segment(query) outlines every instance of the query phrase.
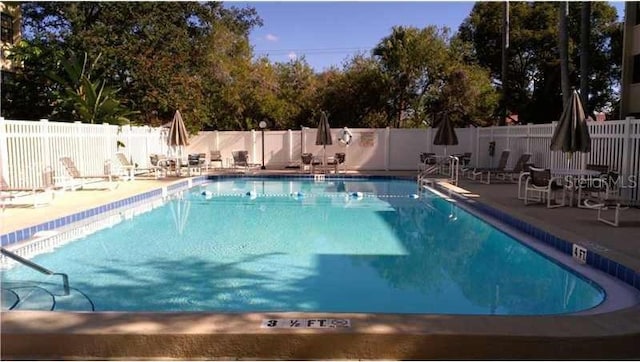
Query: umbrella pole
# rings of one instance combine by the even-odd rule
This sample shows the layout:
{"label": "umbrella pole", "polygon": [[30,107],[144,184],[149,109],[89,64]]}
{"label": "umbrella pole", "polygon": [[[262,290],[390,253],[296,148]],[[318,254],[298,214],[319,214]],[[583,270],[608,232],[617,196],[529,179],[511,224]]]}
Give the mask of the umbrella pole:
{"label": "umbrella pole", "polygon": [[323,145],[323,174],[326,174],[326,145]]}

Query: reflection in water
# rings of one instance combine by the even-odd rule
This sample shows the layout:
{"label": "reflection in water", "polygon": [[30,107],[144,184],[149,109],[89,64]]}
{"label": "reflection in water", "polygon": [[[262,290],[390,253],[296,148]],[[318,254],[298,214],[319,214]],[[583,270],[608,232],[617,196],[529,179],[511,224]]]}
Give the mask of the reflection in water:
{"label": "reflection in water", "polygon": [[181,191],[173,199],[169,201],[169,207],[171,208],[173,219],[174,224],[179,235],[182,235],[188,220],[191,206],[191,203],[188,197],[185,197]]}
{"label": "reflection in water", "polygon": [[[394,285],[400,285],[429,294],[442,289],[444,284],[455,285],[468,301],[490,314],[518,314],[563,313],[589,308],[599,303],[603,297],[601,293],[579,277],[567,271],[485,223],[479,223],[475,217],[454,207],[443,199],[422,199],[425,207],[399,208],[397,213],[385,216],[396,220],[387,220],[396,225],[395,232],[407,250],[408,258],[398,258],[390,262],[384,257],[371,261],[382,276]],[[418,238],[414,230],[419,230]]]}

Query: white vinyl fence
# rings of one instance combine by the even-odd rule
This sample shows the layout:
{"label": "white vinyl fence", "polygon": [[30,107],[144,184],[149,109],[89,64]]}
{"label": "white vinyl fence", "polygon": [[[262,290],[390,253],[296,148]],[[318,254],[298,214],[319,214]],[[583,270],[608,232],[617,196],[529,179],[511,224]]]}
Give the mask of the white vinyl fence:
{"label": "white vinyl fence", "polygon": [[[440,155],[472,152],[472,165],[479,167],[495,166],[502,150],[509,149],[511,154],[507,167],[512,168],[521,153],[532,153],[531,162],[540,167],[555,168],[582,168],[589,164],[604,164],[619,172],[625,181],[636,180],[635,184],[626,185],[634,198],[639,198],[640,158],[640,119],[627,119],[622,121],[590,122],[589,127],[592,140],[592,151],[585,155],[578,153],[568,157],[563,153],[550,151],[550,141],[556,123],[537,125],[455,129],[460,144],[446,147],[432,145],[436,129],[349,129],[353,135],[352,142],[347,146],[337,141],[340,128],[332,128],[333,144],[326,147],[326,155],[330,156],[338,152],[346,152],[346,167],[351,170],[416,170],[420,152],[433,152]],[[115,160],[117,140],[124,143],[123,152],[141,167],[148,167],[149,155],[153,153],[165,154],[169,151],[166,143],[167,129],[158,128],[50,122],[5,120],[0,117],[0,173],[12,187],[29,187],[40,184],[42,171],[51,166],[56,174],[63,172],[58,161],[61,156],[71,156],[81,172],[89,174],[102,173],[105,160]],[[316,128],[303,128],[302,130],[264,131],[264,162],[267,169],[281,169],[288,165],[300,163],[302,153],[307,152],[322,156],[325,151],[322,146],[315,145]],[[219,131],[201,132],[191,138],[186,153],[207,153],[211,150],[220,150],[227,166],[232,163],[232,151],[248,150],[250,163],[262,163],[262,131]],[[489,155],[489,145],[493,140],[496,144],[494,157]]]}
{"label": "white vinyl fence", "polygon": [[[56,175],[64,175],[65,171],[58,159],[65,156],[70,157],[82,175],[103,175],[105,162],[111,162],[111,168],[118,166],[115,157],[116,152],[122,152],[141,167],[148,167],[150,153],[167,153],[166,132],[158,128],[122,126],[103,124],[98,125],[92,124],[41,121],[17,121],[0,119],[0,174],[11,187],[37,187],[43,184],[42,174],[49,166]],[[126,147],[118,149],[118,141]]]}

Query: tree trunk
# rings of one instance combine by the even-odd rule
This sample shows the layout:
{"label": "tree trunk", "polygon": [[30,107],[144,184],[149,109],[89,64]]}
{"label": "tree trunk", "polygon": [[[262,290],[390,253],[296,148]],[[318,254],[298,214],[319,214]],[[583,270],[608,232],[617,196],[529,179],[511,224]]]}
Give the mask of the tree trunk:
{"label": "tree trunk", "polygon": [[569,4],[567,1],[559,2],[559,47],[561,78],[561,85],[563,104],[566,104],[570,95],[569,72],[568,47],[568,29],[567,25],[568,21]]}
{"label": "tree trunk", "polygon": [[[589,94],[588,83],[590,75],[590,36],[591,28],[590,24],[591,16],[591,4],[588,0],[581,3],[581,34],[580,41],[581,45],[580,62],[580,92],[585,108],[588,108],[588,102]],[[590,112],[585,109],[588,114]]]}

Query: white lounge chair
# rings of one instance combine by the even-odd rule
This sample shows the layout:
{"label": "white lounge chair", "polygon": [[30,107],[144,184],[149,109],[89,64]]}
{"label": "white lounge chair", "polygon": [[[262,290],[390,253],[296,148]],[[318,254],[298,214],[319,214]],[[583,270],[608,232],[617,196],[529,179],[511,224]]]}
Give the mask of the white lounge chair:
{"label": "white lounge chair", "polygon": [[79,172],[73,160],[69,157],[61,157],[60,160],[66,173],[66,175],[59,179],[62,181],[62,187],[71,189],[72,190],[80,189],[84,188],[88,181],[91,180],[95,181],[102,180],[108,181],[109,185],[108,189],[113,189],[117,188],[119,184],[117,183],[118,179],[117,175],[113,175],[110,161],[105,161],[103,169],[104,173],[101,175],[84,175]]}
{"label": "white lounge chair", "polygon": [[35,187],[13,187],[9,186],[5,179],[0,176],[0,205],[3,209],[8,204],[24,204],[18,200],[28,197],[31,197],[31,204],[35,207],[50,204],[54,198],[54,189],[53,172],[50,166],[43,171],[42,185]]}
{"label": "white lounge chair", "polygon": [[115,154],[118,162],[118,172],[123,179],[130,180],[135,180],[135,172],[136,166],[130,162],[124,153],[119,152]]}

